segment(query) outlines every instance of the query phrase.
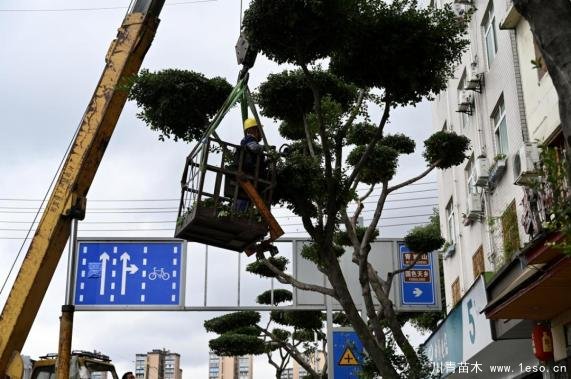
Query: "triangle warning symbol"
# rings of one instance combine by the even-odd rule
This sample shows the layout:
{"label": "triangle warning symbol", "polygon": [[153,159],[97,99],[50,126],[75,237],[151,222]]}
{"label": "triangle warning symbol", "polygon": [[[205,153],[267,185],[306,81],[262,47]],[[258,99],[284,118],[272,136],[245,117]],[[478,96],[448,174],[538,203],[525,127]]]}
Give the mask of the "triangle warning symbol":
{"label": "triangle warning symbol", "polygon": [[338,363],[338,365],[343,366],[352,366],[359,365],[359,363],[355,357],[355,356],[349,347],[347,347],[341,357]]}

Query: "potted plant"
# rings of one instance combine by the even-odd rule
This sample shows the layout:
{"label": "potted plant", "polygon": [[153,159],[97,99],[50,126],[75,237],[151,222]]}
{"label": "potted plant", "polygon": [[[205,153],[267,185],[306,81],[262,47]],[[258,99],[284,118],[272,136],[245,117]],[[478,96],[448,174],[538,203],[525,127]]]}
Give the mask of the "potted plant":
{"label": "potted plant", "polygon": [[507,163],[507,158],[506,154],[498,154],[494,157],[494,161],[490,169],[490,183],[494,188],[496,183],[502,178],[506,171]]}

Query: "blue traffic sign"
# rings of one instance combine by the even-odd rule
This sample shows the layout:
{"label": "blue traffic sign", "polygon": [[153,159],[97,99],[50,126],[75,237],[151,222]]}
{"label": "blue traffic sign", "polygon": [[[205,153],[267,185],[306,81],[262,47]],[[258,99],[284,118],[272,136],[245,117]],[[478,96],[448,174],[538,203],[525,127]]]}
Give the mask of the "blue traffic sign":
{"label": "blue traffic sign", "polygon": [[118,240],[113,241],[89,240],[79,240],[77,251],[74,290],[74,303],[78,309],[84,308],[104,308],[108,309],[125,308],[138,308],[147,309],[151,308],[180,307],[184,305],[185,243],[179,240]]}
{"label": "blue traffic sign", "polygon": [[427,253],[423,254],[419,257],[413,252],[403,243],[398,243],[398,249],[399,265],[400,269],[404,269],[414,263],[414,266],[400,274],[401,290],[401,301],[402,305],[420,305],[433,306],[437,305],[437,282],[435,279],[435,273],[433,257],[433,253]]}
{"label": "blue traffic sign", "polygon": [[342,379],[359,378],[359,374],[361,371],[361,367],[364,357],[364,348],[356,332],[349,328],[333,328],[333,361],[334,365],[333,376],[334,379]]}

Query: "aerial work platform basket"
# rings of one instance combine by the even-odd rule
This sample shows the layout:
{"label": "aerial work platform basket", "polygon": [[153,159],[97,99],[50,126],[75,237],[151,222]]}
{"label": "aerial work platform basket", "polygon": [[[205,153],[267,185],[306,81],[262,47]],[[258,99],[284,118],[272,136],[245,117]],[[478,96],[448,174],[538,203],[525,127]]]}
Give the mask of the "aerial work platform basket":
{"label": "aerial work platform basket", "polygon": [[[267,155],[270,150],[266,140],[266,151],[256,154],[254,167],[244,165],[247,152],[244,147],[221,140],[215,132],[216,128],[228,109],[241,99],[243,119],[248,109],[248,104],[260,126],[259,119],[246,84],[247,77],[238,83],[224,105],[214,119],[202,140],[196,145],[187,158],[181,182],[181,198],[175,232],[175,237],[234,251],[246,251],[249,255],[262,245],[266,246],[284,233],[268,208],[271,204],[273,191],[276,185],[275,172],[275,161]],[[262,241],[269,231],[270,239]]]}

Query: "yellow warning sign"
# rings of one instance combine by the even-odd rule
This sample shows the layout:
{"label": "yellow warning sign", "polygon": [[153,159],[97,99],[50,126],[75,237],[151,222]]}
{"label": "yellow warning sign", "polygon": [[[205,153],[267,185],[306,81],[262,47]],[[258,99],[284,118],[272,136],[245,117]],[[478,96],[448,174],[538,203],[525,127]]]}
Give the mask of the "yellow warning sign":
{"label": "yellow warning sign", "polygon": [[341,357],[338,363],[338,365],[343,366],[352,366],[359,365],[359,364],[353,353],[349,347],[347,347]]}

